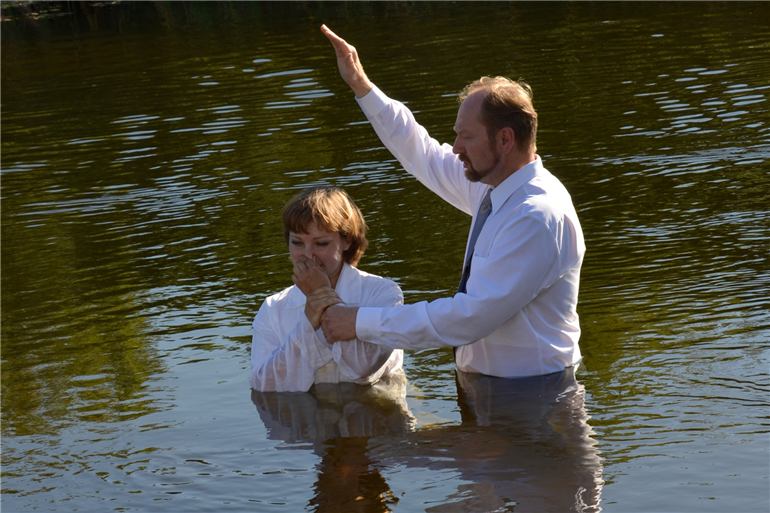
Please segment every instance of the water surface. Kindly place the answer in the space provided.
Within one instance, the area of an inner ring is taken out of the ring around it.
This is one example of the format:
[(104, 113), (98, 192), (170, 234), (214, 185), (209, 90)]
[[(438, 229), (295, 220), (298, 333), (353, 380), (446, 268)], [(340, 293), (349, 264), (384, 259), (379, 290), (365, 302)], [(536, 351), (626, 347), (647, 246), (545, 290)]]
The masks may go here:
[[(489, 511), (565, 510), (564, 497), (579, 495), (586, 511), (762, 512), (768, 510), (770, 316), (768, 246), (770, 223), (769, 7), (762, 3), (610, 4), (349, 4), (130, 3), (94, 8), (77, 5), (74, 14), (2, 22), (2, 507), (8, 511)], [(324, 182), (345, 186), (369, 221), (371, 245), (360, 267), (398, 280), (409, 302), (449, 295), (457, 284), (469, 221), (409, 177), (378, 141), (337, 74), (331, 51), (317, 29), (325, 22), (356, 45), (371, 77), (384, 91), (407, 102), (437, 139), (451, 141), (458, 89), (482, 73), (523, 77), (532, 84), (540, 117), (539, 154), (572, 193), (588, 243), (579, 304), (584, 358), (576, 383), (529, 409), (522, 406), (473, 415), (460, 398), (449, 351), (408, 352), (406, 404), (347, 395), (252, 398), (247, 382), (250, 320), (263, 298), (291, 283), (278, 212), (297, 188)]]

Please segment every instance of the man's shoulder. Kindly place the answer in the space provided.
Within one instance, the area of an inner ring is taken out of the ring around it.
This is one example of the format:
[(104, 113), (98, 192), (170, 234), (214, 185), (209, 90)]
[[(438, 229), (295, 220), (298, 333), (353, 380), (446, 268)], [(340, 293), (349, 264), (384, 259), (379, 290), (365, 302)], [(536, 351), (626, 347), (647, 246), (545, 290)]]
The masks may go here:
[(566, 188), (558, 178), (543, 168), (538, 174), (528, 181), (524, 188), (525, 193), (521, 203), (531, 208), (533, 211), (542, 210), (548, 211), (559, 210), (564, 206), (572, 204), (572, 200)]

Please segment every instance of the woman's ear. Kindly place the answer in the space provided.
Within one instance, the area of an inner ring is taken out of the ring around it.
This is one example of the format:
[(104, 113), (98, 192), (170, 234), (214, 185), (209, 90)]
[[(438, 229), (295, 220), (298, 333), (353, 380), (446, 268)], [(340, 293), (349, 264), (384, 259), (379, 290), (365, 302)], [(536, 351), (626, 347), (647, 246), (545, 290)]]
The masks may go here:
[(342, 242), (343, 252), (348, 250), (351, 247), (352, 243), (347, 236), (341, 236)]

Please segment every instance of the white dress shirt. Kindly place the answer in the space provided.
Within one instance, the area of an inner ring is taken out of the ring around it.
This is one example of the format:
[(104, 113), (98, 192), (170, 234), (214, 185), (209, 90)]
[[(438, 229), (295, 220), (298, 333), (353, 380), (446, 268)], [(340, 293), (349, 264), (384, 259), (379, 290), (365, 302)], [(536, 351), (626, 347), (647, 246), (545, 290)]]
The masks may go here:
[[(252, 388), (259, 391), (308, 391), (314, 383), (330, 383), (351, 382), (359, 384), (373, 384), (385, 376), (403, 372), (403, 351), (380, 346), (359, 340), (328, 344), (321, 329), (315, 330), (308, 320), (304, 310), (306, 297), (298, 287), (292, 286), (267, 298), (261, 306), (253, 321), (250, 383)], [(345, 304), (364, 306), (390, 306), (402, 304), (403, 300), (401, 289), (391, 280), (364, 272), (344, 263), (335, 290)]]
[[(553, 373), (575, 364), (582, 358), (578, 344), (580, 333), (577, 305), (580, 269), (585, 251), (583, 234), (569, 194), (560, 181), (544, 168), (539, 157), (518, 170), (491, 191), (492, 210), (477, 239), (466, 292), (437, 300), (387, 308), (359, 308), (356, 321), (358, 337), (392, 348), (423, 349), (444, 346), (457, 346), (456, 361), (459, 370), (503, 377), (520, 377)], [(488, 186), (466, 180), (463, 164), (448, 144), (441, 144), (430, 136), (403, 104), (389, 98), (375, 86), (359, 103), (383, 143), (410, 173), (443, 199), (469, 215), (475, 214)]]

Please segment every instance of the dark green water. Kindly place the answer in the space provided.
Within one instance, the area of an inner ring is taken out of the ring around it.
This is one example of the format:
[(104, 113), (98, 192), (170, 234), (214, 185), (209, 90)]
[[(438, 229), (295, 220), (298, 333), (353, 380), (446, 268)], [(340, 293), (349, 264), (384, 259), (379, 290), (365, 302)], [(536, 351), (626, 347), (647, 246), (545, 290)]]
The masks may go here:
[[(770, 375), (770, 207), (770, 5), (761, 3), (658, 3), (174, 4), (128, 3), (35, 20), (13, 19), (2, 22), (2, 511), (398, 511), (561, 511), (578, 483), (593, 482), (604, 512), (766, 512), (770, 507)], [(363, 408), (379, 428), (358, 437), (291, 434), (311, 420), (335, 426), (341, 411), (303, 395), (293, 399), (252, 399), (248, 389), (249, 324), (263, 297), (291, 283), (278, 214), (295, 189), (320, 182), (346, 186), (368, 218), (371, 246), (360, 267), (398, 280), (409, 302), (448, 295), (457, 284), (469, 221), (411, 179), (381, 146), (337, 74), (333, 54), (317, 28), (324, 22), (356, 45), (371, 78), (390, 95), (407, 102), (436, 138), (451, 141), (456, 90), (484, 73), (523, 77), (532, 84), (540, 117), (539, 150), (547, 167), (568, 186), (578, 210), (588, 245), (580, 296), (584, 364), (577, 375), (582, 390), (552, 409), (523, 406), (515, 421), (469, 424), (459, 404), (450, 355), (446, 349), (407, 354), (408, 407), (416, 428), (403, 433), (397, 412)], [(280, 412), (308, 417), (294, 427)], [(271, 411), (289, 427), (270, 423)]]

